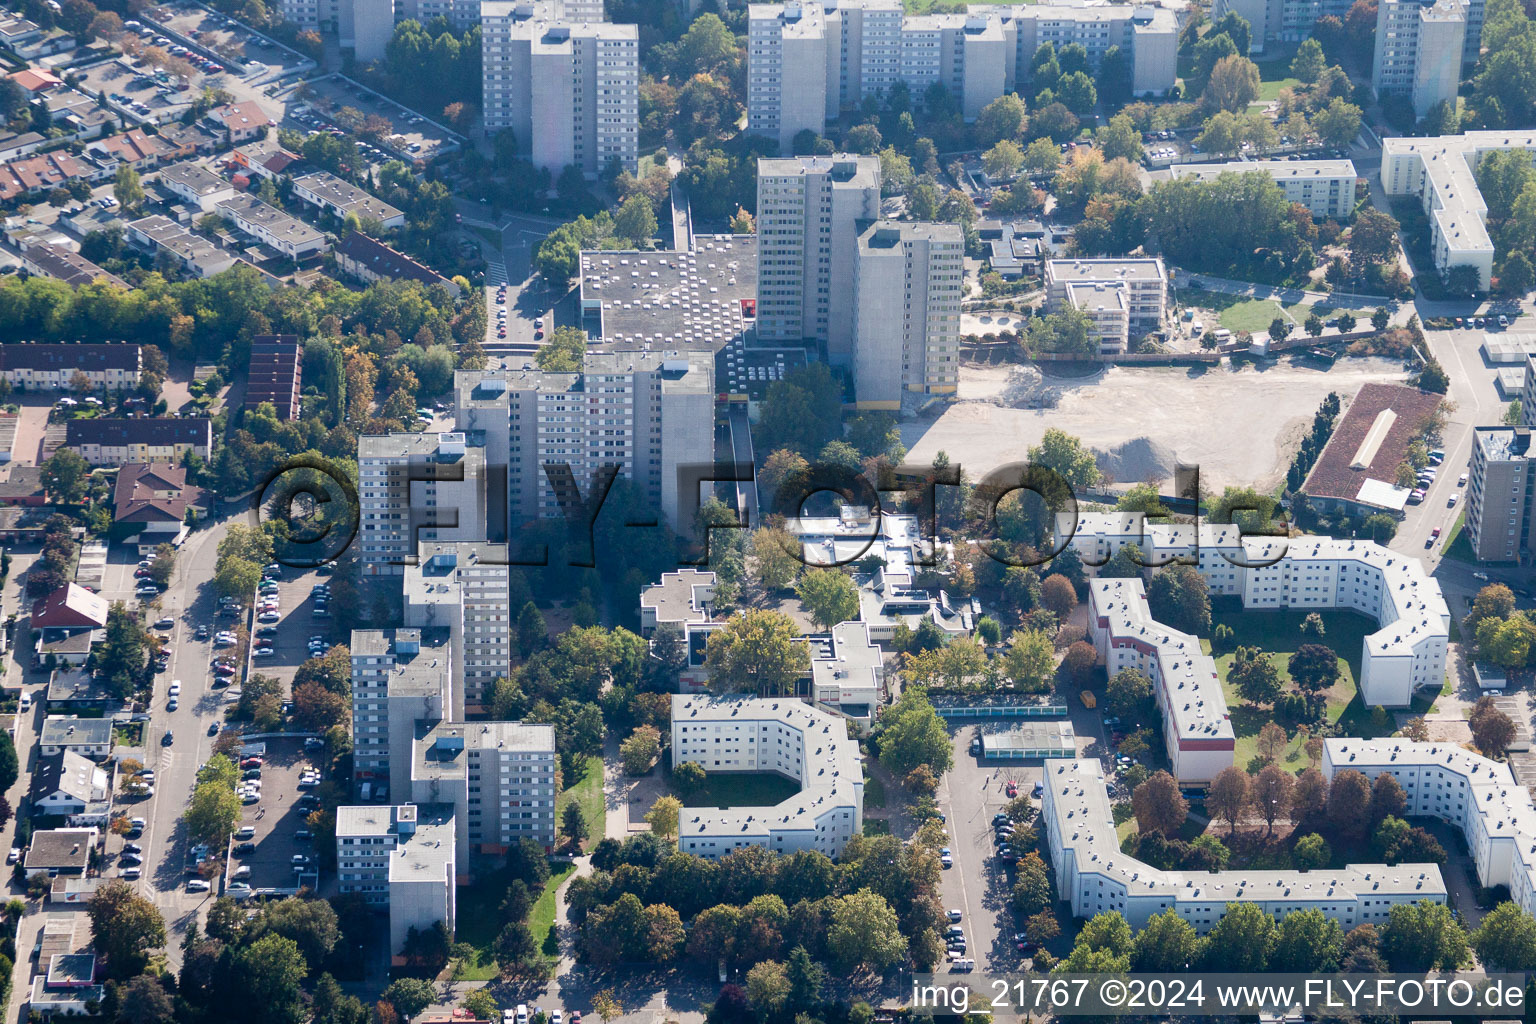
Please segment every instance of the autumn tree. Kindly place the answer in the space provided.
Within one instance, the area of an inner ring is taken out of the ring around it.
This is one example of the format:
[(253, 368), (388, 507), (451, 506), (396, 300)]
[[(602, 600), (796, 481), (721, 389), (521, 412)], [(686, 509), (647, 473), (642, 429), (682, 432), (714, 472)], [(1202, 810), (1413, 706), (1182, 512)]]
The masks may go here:
[(1188, 804), (1181, 794), (1177, 783), (1171, 775), (1164, 771), (1159, 771), (1136, 788), (1132, 796), (1132, 806), (1140, 831), (1144, 833), (1158, 832), (1166, 836), (1174, 836), (1182, 826), (1188, 814)]
[(1229, 822), (1231, 832), (1235, 834), (1236, 823), (1242, 816), (1249, 802), (1249, 777), (1243, 770), (1235, 766), (1230, 766), (1221, 770), (1211, 782), (1206, 798), (1206, 805), (1214, 817), (1222, 818)]

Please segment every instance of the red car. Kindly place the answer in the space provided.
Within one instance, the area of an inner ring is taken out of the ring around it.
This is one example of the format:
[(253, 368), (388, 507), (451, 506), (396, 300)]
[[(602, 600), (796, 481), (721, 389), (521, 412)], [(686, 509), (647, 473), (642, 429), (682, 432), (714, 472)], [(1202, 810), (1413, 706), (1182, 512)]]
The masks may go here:
[(534, 334), (535, 340), (539, 340), (544, 337), (544, 333), (542, 329), (536, 329)]
[(1009, 798), (1013, 798), (1017, 796), (1017, 785), (1014, 781), (1009, 781), (1006, 787), (1006, 794)]

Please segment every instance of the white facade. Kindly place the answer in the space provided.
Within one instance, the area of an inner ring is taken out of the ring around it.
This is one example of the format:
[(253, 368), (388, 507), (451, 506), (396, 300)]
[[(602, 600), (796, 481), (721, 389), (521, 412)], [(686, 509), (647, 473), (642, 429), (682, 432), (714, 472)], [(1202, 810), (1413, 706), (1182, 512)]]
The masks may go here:
[(1125, 544), (1137, 544), (1148, 564), (1163, 565), (1177, 559), (1191, 560), (1214, 594), (1238, 594), (1246, 609), (1348, 609), (1375, 619), (1382, 628), (1364, 638), (1359, 689), (1367, 706), (1406, 707), (1418, 690), (1438, 690), (1444, 682), (1450, 618), (1441, 590), (1419, 560), (1368, 541), (1314, 537), (1239, 537), (1233, 527), (1213, 524), (1174, 526), (1146, 525), (1137, 513), (1082, 513), (1074, 526), (1069, 515), (1058, 517), (1057, 544), (1067, 540), (1088, 565), (1101, 565)]
[(521, 150), (536, 165), (556, 175), (570, 165), (592, 178), (614, 162), (633, 172), (638, 167), (638, 27), (561, 19), (548, 7), (505, 0), (489, 0), (481, 5), (485, 128), (490, 135), (504, 128), (512, 129)]
[(360, 786), (365, 780), (375, 786), (392, 783), (397, 793), (402, 793), (409, 778), (411, 731), (416, 721), (448, 719), (453, 711), (453, 684), (455, 673), (445, 630), (397, 629), (352, 631), (350, 641), (353, 719), (354, 781)]
[(450, 702), (453, 720), (462, 720), (466, 711), (481, 712), (493, 680), (510, 674), (512, 625), (522, 608), (509, 608), (509, 555), (505, 545), (468, 542), (425, 541), (417, 545), (415, 564), (406, 566), (403, 581), (405, 625), (425, 631), (441, 628), (448, 630), (457, 686)]
[[(1518, 429), (1505, 427), (1474, 427), (1472, 461), (1466, 497), (1466, 526), (1474, 555), (1478, 561), (1521, 562), (1536, 556), (1536, 531), (1531, 523), (1536, 513), (1536, 447), (1532, 446), (1530, 426)], [(1531, 406), (1532, 396), (1531, 369), (1528, 364), (1525, 396), (1521, 399), (1523, 417), (1527, 424), (1536, 421), (1536, 407)]]
[[(393, 0), (351, 0), (350, 5), (352, 28), (351, 42), (357, 61), (368, 62), (381, 60), (385, 57), (388, 44), (393, 35), (395, 23), (395, 6)], [(348, 40), (342, 39), (342, 46), (346, 45)]]
[(905, 82), (917, 104), (931, 85), (942, 84), (954, 96), (966, 121), (973, 121), (987, 104), (1027, 80), (1031, 59), (1040, 45), (1083, 44), (1095, 72), (1107, 51), (1116, 46), (1126, 58), (1133, 91), (1139, 95), (1165, 93), (1176, 81), (1178, 18), (1162, 7), (1098, 3), (1047, 5), (979, 5), (965, 13), (905, 16), (899, 0), (827, 0), (823, 1), (750, 4), (748, 30), (748, 130), (778, 138), (782, 151), (789, 151), (795, 135), (806, 129), (821, 134), (827, 122), (868, 97), (882, 97), (897, 81)]
[(247, 193), (233, 197), (218, 204), (215, 212), (231, 221), (238, 230), (264, 244), (292, 260), (301, 260), (328, 250), (331, 246), (324, 233)]
[(486, 479), (483, 449), (470, 445), (462, 432), (429, 433), (400, 433), (360, 437), (358, 450), (361, 559), (363, 575), (403, 575), (406, 562), (415, 557), (417, 542), (441, 540), (475, 541), (486, 536)]
[(556, 832), (555, 806), (557, 761), (553, 726), (515, 722), (443, 722), (419, 721), (410, 735), (411, 770), (408, 782), (410, 798), (417, 802), (442, 803), (453, 807), (460, 852), (460, 874), (468, 874), (470, 852), (498, 856), (525, 838), (534, 840), (546, 853), (553, 849)]
[(1380, 179), (1388, 196), (1412, 195), (1419, 198), (1429, 219), (1434, 263), (1443, 276), (1456, 266), (1472, 266), (1478, 273), (1480, 290), (1490, 286), (1495, 248), (1486, 228), (1487, 209), (1476, 184), (1475, 167), (1486, 154), (1495, 150), (1520, 149), (1536, 153), (1536, 132), (1526, 131), (1474, 131), (1461, 135), (1421, 138), (1384, 138)]
[(1357, 171), (1350, 160), (1306, 160), (1302, 161), (1262, 160), (1196, 164), (1175, 164), (1169, 169), (1173, 178), (1193, 177), (1203, 181), (1213, 179), (1222, 173), (1246, 173), (1261, 172), (1270, 176), (1285, 194), (1287, 201), (1305, 205), (1315, 218), (1343, 219), (1351, 215), (1355, 205)]
[(1383, 0), (1379, 3), (1371, 86), (1379, 97), (1396, 94), (1410, 97), (1416, 116), (1423, 118), (1436, 103), (1456, 103), (1467, 30), (1467, 8), (1461, 0), (1437, 0), (1430, 4), (1415, 0)]
[(1098, 342), (1100, 355), (1122, 354), (1128, 348), (1129, 338), (1159, 328), (1166, 313), (1167, 295), (1167, 274), (1160, 258), (1144, 259), (1066, 259), (1045, 261), (1046, 310), (1053, 313), (1072, 305), (1086, 313), (1091, 323), (1090, 337)]
[(757, 322), (759, 339), (795, 343), (814, 338), (825, 345), (828, 363), (849, 366), (853, 352), (853, 309), (846, 299), (852, 292), (858, 222), (877, 219), (880, 211), (880, 174), (878, 157), (845, 155), (759, 159), (757, 182), (758, 294)]
[(853, 305), (853, 361), (856, 401), (860, 409), (900, 409), (906, 395), (920, 401), (927, 396), (954, 395), (958, 382), (960, 301), (963, 287), (963, 235), (958, 225), (920, 222), (875, 221), (861, 224), (855, 254)]
[(746, 846), (761, 846), (780, 854), (808, 848), (836, 858), (848, 840), (862, 830), (863, 777), (857, 742), (849, 737), (843, 718), (792, 697), (768, 698), (674, 695), (671, 718), (673, 765), (694, 761), (708, 772), (774, 773), (801, 784), (801, 791), (775, 807), (687, 808), (680, 819), (680, 851), (714, 859)]
[(452, 809), (441, 805), (400, 805), (338, 806), (336, 813), (337, 870), (341, 893), (360, 893), (369, 904), (389, 906), (390, 954), (399, 954), (411, 929), (426, 934), (441, 921), (452, 935), (456, 920), (455, 836)]
[(1371, 740), (1325, 738), (1322, 773), (1329, 781), (1341, 770), (1355, 770), (1373, 780), (1380, 774), (1391, 774), (1400, 784), (1407, 799), (1406, 814), (1411, 817), (1434, 817), (1462, 830), (1480, 882), (1485, 887), (1508, 886), (1511, 900), (1528, 913), (1536, 912), (1536, 812), (1530, 792), (1515, 781), (1507, 764), (1495, 762), (1452, 744), (1421, 743), (1394, 738)]
[(1233, 766), (1235, 736), (1213, 658), (1203, 652), (1198, 638), (1159, 623), (1151, 614), (1141, 579), (1094, 579), (1089, 584), (1088, 633), (1111, 678), (1126, 668), (1136, 669), (1152, 680), (1168, 758), (1174, 774), (1181, 782), (1210, 782), (1222, 769)]
[(1211, 931), (1231, 903), (1252, 903), (1277, 918), (1298, 910), (1315, 908), (1347, 930), (1366, 923), (1381, 926), (1394, 906), (1423, 902), (1446, 903), (1446, 886), (1437, 864), (1360, 864), (1309, 871), (1240, 869), (1215, 872), (1163, 871), (1122, 852), (1099, 759), (1045, 760), (1041, 815), (1061, 898), (1071, 903), (1073, 917), (1088, 918), (1102, 912), (1118, 911), (1135, 930), (1144, 927), (1152, 916), (1172, 909), (1199, 933)]

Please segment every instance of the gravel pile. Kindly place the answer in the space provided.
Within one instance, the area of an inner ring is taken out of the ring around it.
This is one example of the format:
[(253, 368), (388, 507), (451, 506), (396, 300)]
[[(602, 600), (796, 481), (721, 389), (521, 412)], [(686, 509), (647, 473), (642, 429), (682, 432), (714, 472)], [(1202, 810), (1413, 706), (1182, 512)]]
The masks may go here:
[(1167, 480), (1173, 477), (1176, 461), (1175, 452), (1167, 446), (1146, 437), (1138, 437), (1110, 449), (1092, 448), (1099, 469), (1116, 483), (1124, 485), (1144, 482), (1150, 480)]

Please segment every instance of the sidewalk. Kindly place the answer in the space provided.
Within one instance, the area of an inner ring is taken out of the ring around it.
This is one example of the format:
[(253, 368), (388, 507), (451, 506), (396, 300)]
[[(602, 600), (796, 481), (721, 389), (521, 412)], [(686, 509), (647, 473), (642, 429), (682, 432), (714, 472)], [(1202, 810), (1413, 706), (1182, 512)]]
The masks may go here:
[(1319, 292), (1277, 287), (1198, 274), (1189, 274), (1189, 284), (1211, 291), (1242, 295), (1256, 299), (1272, 299), (1283, 304), (1321, 304), (1335, 308), (1346, 308), (1370, 311), (1394, 301), (1385, 296), (1373, 296), (1348, 293)]

